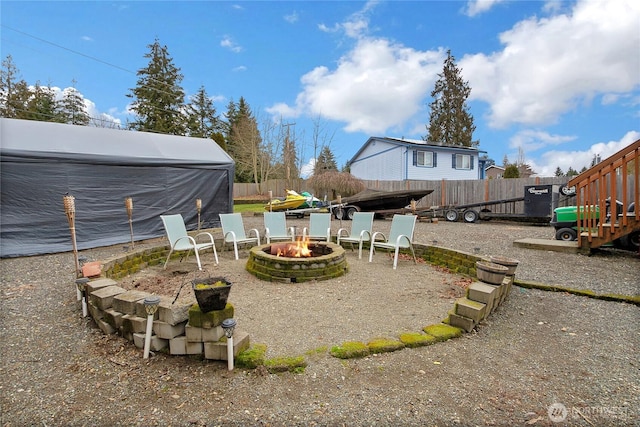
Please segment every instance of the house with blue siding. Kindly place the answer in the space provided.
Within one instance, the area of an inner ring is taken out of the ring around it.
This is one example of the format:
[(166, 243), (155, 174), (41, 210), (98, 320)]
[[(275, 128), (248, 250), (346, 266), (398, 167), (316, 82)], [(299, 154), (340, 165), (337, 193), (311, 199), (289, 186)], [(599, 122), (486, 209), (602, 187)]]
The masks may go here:
[(485, 179), (485, 160), (480, 158), (480, 153), (486, 152), (470, 147), (445, 145), (426, 141), (387, 137), (371, 137), (367, 141), (347, 164), (352, 175), (363, 180), (384, 180), (393, 181), (416, 180), (472, 180)]

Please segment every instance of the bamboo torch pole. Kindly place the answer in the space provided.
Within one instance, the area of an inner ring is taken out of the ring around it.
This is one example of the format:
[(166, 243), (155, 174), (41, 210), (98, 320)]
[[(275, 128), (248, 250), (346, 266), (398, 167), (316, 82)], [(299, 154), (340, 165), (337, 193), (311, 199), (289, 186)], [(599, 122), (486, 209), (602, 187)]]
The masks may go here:
[(68, 220), (71, 237), (74, 256), (76, 273), (76, 278), (81, 277), (78, 255), (77, 245), (76, 241), (75, 218), (75, 203), (73, 195), (64, 195), (63, 198), (64, 209)]
[(131, 242), (131, 247), (133, 250), (134, 246), (134, 238), (132, 222), (133, 204), (133, 202), (132, 197), (128, 197), (126, 198), (125, 199), (125, 205), (128, 217), (129, 224), (130, 228)]
[(196, 198), (196, 206), (198, 217), (198, 230), (200, 230), (201, 226), (201, 214), (202, 204), (202, 200), (198, 198), (197, 200)]

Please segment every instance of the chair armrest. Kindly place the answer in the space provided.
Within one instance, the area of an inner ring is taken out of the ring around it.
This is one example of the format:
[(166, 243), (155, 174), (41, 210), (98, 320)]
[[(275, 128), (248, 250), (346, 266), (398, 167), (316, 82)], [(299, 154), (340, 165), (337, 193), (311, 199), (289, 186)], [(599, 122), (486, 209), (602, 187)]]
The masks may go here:
[(371, 242), (374, 243), (379, 235), (383, 237), (382, 238), (381, 240), (385, 242), (387, 241), (387, 239), (383, 232), (374, 232), (371, 238)]
[[(371, 240), (371, 233), (367, 230), (362, 230), (359, 236), (360, 240), (368, 240), (366, 241)], [(365, 239), (365, 234), (367, 238)]]
[(258, 230), (254, 228), (249, 230), (249, 234), (250, 236), (252, 232), (255, 233), (258, 243), (259, 246), (260, 244), (260, 234)]
[[(227, 231), (229, 232), (225, 233), (224, 238), (225, 242), (231, 242), (236, 241), (236, 236), (234, 231)], [(227, 239), (230, 234), (231, 236), (231, 240), (227, 240)]]
[(195, 242), (198, 238), (200, 236), (207, 236), (212, 244), (214, 243), (214, 239), (211, 233), (207, 232), (202, 232), (197, 234), (196, 235), (194, 240), (194, 244)]
[(399, 235), (396, 240), (395, 244), (397, 245), (395, 246), (400, 246), (402, 240), (405, 238), (410, 246), (412, 243), (410, 238), (406, 235)]

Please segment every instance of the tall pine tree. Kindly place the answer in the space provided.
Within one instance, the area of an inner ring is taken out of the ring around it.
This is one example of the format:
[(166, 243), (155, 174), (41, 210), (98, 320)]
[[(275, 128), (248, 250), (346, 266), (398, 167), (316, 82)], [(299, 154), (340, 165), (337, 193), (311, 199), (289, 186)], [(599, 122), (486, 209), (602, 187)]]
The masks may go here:
[(322, 149), (316, 161), (314, 169), (314, 175), (319, 175), (328, 171), (337, 171), (338, 169), (334, 154), (332, 152), (329, 147), (325, 145)]
[(90, 117), (86, 109), (83, 98), (75, 87), (76, 82), (74, 79), (72, 88), (71, 86), (63, 90), (62, 99), (59, 104), (61, 117), (64, 122), (68, 124), (79, 125), (88, 125), (90, 121)]
[(19, 71), (15, 64), (11, 55), (8, 55), (2, 62), (0, 72), (0, 116), (8, 118), (24, 118), (27, 109), (27, 105), (30, 95), (27, 83), (21, 79), (19, 81)]
[(188, 135), (194, 137), (205, 138), (209, 138), (213, 139), (215, 134), (221, 132), (221, 126), (220, 121), (216, 114), (216, 110), (212, 102), (205, 89), (202, 85), (195, 95), (191, 98), (191, 102), (186, 106), (187, 124)]
[(185, 117), (182, 112), (184, 108), (184, 90), (180, 85), (183, 78), (179, 68), (175, 66), (166, 46), (161, 46), (157, 38), (149, 47), (149, 51), (144, 57), (149, 59), (148, 66), (137, 71), (138, 80), (136, 85), (127, 96), (133, 99), (131, 108), (136, 114), (136, 119), (128, 125), (130, 129), (177, 135), (185, 135), (187, 127)]
[(450, 145), (458, 145), (468, 147), (475, 147), (480, 143), (473, 140), (473, 133), (475, 129), (473, 118), (466, 103), (471, 91), (468, 83), (462, 79), (461, 73), (455, 63), (455, 59), (449, 50), (443, 66), (443, 71), (440, 75), (431, 94), (433, 100), (430, 106), (430, 120), (427, 129), (428, 133), (423, 140)]

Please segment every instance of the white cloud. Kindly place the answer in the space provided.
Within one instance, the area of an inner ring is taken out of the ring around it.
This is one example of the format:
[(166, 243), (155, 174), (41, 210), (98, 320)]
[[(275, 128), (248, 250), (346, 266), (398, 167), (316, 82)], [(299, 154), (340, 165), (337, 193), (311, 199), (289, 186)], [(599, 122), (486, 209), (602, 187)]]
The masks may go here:
[(234, 72), (243, 72), (247, 70), (247, 67), (243, 65), (235, 67), (231, 70)]
[(303, 112), (311, 116), (320, 115), (328, 119), (346, 122), (345, 130), (349, 132), (361, 131), (369, 134), (384, 133), (387, 129), (400, 127), (424, 106), (423, 100), (435, 80), (437, 73), (441, 71), (444, 55), (442, 51), (422, 52), (393, 43), (385, 39), (360, 39), (352, 50), (340, 58), (337, 68), (333, 70), (323, 66), (316, 68), (300, 78), (305, 90), (297, 96), (295, 108), (279, 104), (269, 109), (276, 111)]
[(522, 148), (525, 153), (531, 152), (546, 148), (550, 146), (556, 146), (576, 140), (576, 136), (570, 136), (552, 135), (547, 132), (536, 130), (523, 130), (511, 137), (509, 143), (509, 147), (517, 149)]
[(294, 23), (298, 21), (299, 20), (299, 16), (297, 12), (296, 13), (295, 11), (290, 14), (285, 15), (283, 18), (286, 22), (290, 23)]
[(464, 11), (465, 14), (471, 17), (475, 16), (482, 13), (486, 12), (490, 9), (496, 4), (503, 2), (505, 0), (470, 0), (467, 4)]
[(579, 172), (584, 167), (589, 167), (594, 156), (598, 155), (604, 159), (616, 153), (626, 147), (640, 138), (640, 131), (629, 131), (620, 140), (597, 143), (592, 145), (584, 150), (563, 151), (557, 150), (546, 151), (541, 157), (538, 163), (534, 162), (528, 162), (535, 172), (541, 176), (553, 176), (558, 166), (565, 174), (570, 167)]
[(84, 41), (88, 41), (91, 42), (95, 40), (89, 36), (83, 36), (80, 38)]
[(221, 41), (219, 46), (226, 48), (235, 53), (239, 53), (243, 50), (242, 47), (237, 44), (232, 40), (230, 36), (225, 35)]
[(465, 78), (469, 80), (472, 89), (470, 100), (482, 100), (490, 104), (489, 122), (492, 127), (505, 127), (513, 123), (533, 124), (537, 125), (554, 123), (564, 113), (583, 103), (590, 103), (594, 96), (622, 93), (632, 91), (640, 85), (640, 56), (637, 49), (640, 44), (640, 32), (637, 27), (640, 16), (640, 2), (630, 0), (612, 2), (579, 1), (570, 13), (542, 19), (532, 18), (521, 22), (499, 36), (505, 49), (489, 55), (479, 54), (466, 56), (458, 62)]
[(312, 175), (315, 167), (316, 159), (314, 158), (310, 158), (307, 163), (301, 166), (300, 170), (300, 174), (303, 179), (306, 179)]

